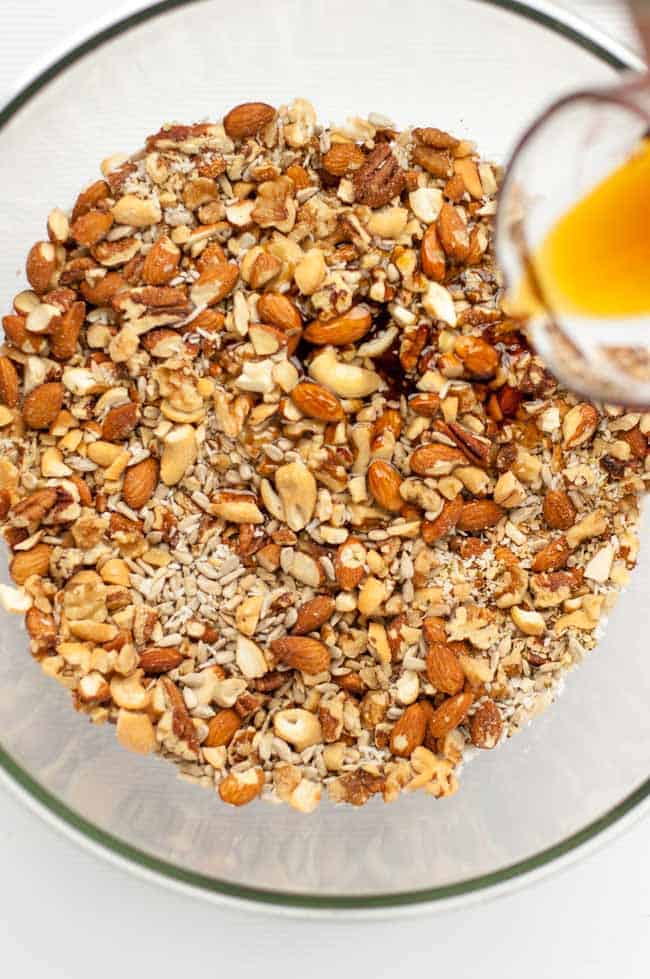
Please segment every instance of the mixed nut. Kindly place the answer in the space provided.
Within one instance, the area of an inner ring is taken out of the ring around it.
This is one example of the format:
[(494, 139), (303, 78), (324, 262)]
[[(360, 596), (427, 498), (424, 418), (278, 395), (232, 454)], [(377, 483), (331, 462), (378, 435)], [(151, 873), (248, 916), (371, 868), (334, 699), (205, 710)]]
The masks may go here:
[(379, 115), (322, 129), (309, 102), (298, 99), (278, 110), (262, 102), (235, 106), (219, 124), (165, 125), (133, 156), (114, 155), (102, 163), (102, 177), (80, 193), (70, 214), (56, 208), (27, 258), (28, 289), (15, 297), (0, 358), (0, 510), (15, 588), (1, 587), (5, 607), (24, 613), (33, 657), (72, 693), (75, 706), (95, 723), (114, 722), (119, 742), (138, 753), (159, 752), (235, 806), (268, 796), (309, 813), (327, 786), (331, 799), (360, 805), (377, 793), (388, 802), (407, 789), (444, 797), (457, 789), (455, 770), (473, 748), (491, 749), (552, 700), (559, 679), (597, 640), (599, 625), (636, 562), (638, 498), (645, 487), (650, 416), (579, 401), (560, 388), (527, 346), (520, 321), (508, 315), (490, 244), (499, 170), (480, 159), (472, 143), (431, 127), (400, 131)]

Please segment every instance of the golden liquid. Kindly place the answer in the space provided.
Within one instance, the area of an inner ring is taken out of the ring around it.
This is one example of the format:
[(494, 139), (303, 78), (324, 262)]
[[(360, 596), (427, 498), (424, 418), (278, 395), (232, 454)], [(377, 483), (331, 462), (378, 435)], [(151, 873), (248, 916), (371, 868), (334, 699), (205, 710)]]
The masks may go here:
[[(650, 140), (645, 140), (636, 154), (609, 175), (557, 221), (531, 260), (540, 289), (550, 308), (563, 313), (605, 318), (640, 315), (650, 312)], [(515, 292), (514, 301), (516, 307), (530, 314), (540, 309), (535, 287), (525, 281)]]

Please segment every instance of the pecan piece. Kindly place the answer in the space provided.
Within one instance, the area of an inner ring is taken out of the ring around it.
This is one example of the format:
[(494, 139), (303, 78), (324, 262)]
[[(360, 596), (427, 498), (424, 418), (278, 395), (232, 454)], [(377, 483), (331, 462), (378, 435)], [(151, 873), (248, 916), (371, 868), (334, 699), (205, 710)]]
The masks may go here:
[(357, 201), (373, 208), (381, 207), (402, 192), (404, 184), (404, 173), (388, 144), (382, 142), (370, 153), (361, 167), (354, 173), (353, 183)]

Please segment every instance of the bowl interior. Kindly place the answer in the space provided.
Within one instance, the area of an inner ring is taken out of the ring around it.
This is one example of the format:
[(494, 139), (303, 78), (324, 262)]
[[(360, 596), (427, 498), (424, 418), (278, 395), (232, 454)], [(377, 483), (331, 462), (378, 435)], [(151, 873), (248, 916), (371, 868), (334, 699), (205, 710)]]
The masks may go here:
[[(636, 576), (611, 618), (607, 636), (595, 654), (570, 678), (561, 701), (516, 739), (476, 759), (464, 771), (460, 793), (440, 803), (415, 795), (387, 808), (377, 800), (358, 811), (323, 804), (311, 817), (259, 803), (237, 812), (222, 806), (214, 796), (176, 778), (172, 766), (126, 754), (107, 730), (93, 728), (71, 710), (66, 695), (30, 661), (23, 625), (5, 615), (0, 619), (0, 762), (47, 807), (94, 839), (140, 863), (208, 890), (291, 903), (364, 905), (440, 898), (467, 891), (529, 868), (574, 844), (575, 835), (648, 788), (647, 702), (650, 698), (650, 663), (644, 643), (650, 567), (643, 554)], [(533, 16), (524, 4), (450, 0), (305, 4), (292, 0), (242, 0), (234, 6), (207, 0), (168, 8), (114, 36), (61, 70), (5, 120), (0, 135), (0, 178), (5, 245), (0, 254), (0, 283), (4, 312), (23, 283), (23, 259), (32, 242), (43, 236), (46, 215), (53, 206), (69, 207), (80, 187), (97, 178), (99, 160), (115, 152), (133, 152), (164, 122), (215, 119), (235, 103), (255, 98), (278, 104), (300, 94), (312, 100), (324, 122), (376, 110), (400, 123), (432, 124), (476, 140), (484, 154), (502, 162), (523, 125), (551, 99), (575, 86), (614, 79), (618, 58), (545, 17)]]

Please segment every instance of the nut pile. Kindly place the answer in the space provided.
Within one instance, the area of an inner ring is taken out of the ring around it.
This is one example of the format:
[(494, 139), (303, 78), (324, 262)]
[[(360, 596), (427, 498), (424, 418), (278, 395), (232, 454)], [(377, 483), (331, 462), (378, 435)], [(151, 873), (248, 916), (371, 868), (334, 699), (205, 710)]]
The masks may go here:
[(636, 561), (638, 498), (644, 488), (650, 417), (579, 402), (556, 384), (527, 346), (518, 321), (507, 315), (490, 245), (499, 171), (479, 158), (472, 143), (431, 127), (399, 131), (378, 115), (322, 129), (309, 102), (300, 99), (278, 110), (264, 103), (239, 104), (219, 124), (165, 125), (140, 152), (103, 161), (102, 178), (81, 192), (70, 214), (55, 209), (26, 262), (30, 289), (15, 297), (0, 358), (0, 510), (15, 588), (0, 585), (5, 606), (25, 613), (32, 654), (94, 723), (114, 722), (120, 743), (137, 752), (160, 752), (198, 783), (216, 786), (223, 801), (240, 806), (261, 795), (311, 812), (325, 787), (332, 799), (357, 804), (418, 789), (440, 798), (457, 789), (455, 770), (473, 748), (491, 749), (552, 700), (559, 678), (596, 642), (599, 624)]

